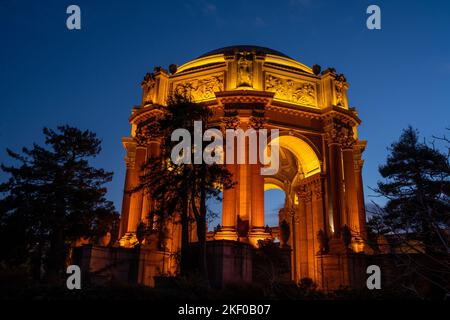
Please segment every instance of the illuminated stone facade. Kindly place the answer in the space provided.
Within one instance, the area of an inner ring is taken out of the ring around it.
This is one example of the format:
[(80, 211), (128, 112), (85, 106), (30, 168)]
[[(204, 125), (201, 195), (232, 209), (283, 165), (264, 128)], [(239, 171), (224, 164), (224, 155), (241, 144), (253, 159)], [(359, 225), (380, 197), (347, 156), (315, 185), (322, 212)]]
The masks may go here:
[[(140, 166), (149, 156), (158, 154), (158, 141), (149, 141), (144, 145), (139, 145), (135, 138), (136, 127), (160, 106), (165, 104), (169, 95), (181, 88), (187, 88), (193, 100), (207, 104), (214, 112), (215, 120), (225, 128), (256, 128), (279, 129), (280, 169), (274, 176), (263, 176), (259, 174), (261, 164), (226, 164), (238, 184), (233, 188), (224, 191), (221, 229), (209, 235), (209, 239), (237, 240), (257, 245), (258, 240), (277, 237), (282, 240), (281, 245), (291, 248), (291, 277), (295, 282), (305, 277), (312, 278), (320, 287), (329, 288), (351, 284), (350, 256), (365, 251), (364, 241), (366, 237), (361, 155), (367, 142), (358, 139), (357, 128), (360, 122), (355, 109), (349, 107), (347, 96), (348, 83), (343, 75), (330, 68), (322, 72), (318, 66), (311, 68), (271, 49), (252, 46), (235, 46), (212, 51), (177, 68), (171, 67), (169, 72), (159, 67), (145, 76), (142, 85), (143, 92), (141, 105), (134, 108), (129, 120), (132, 127), (130, 137), (123, 138), (123, 144), (126, 150), (126, 167), (125, 190), (129, 190), (138, 183)], [(120, 234), (122, 246), (132, 246), (136, 241), (135, 232), (140, 221), (146, 221), (148, 213), (154, 204), (150, 198), (142, 193), (124, 193)], [(289, 226), (289, 235), (282, 235), (279, 227), (265, 228), (264, 215), (264, 191), (273, 188), (279, 188), (286, 193), (285, 207), (280, 211), (279, 222)], [(181, 231), (178, 224), (168, 222), (168, 229), (171, 235), (167, 250), (173, 253), (179, 249)], [(345, 236), (348, 229), (351, 234), (351, 239)]]

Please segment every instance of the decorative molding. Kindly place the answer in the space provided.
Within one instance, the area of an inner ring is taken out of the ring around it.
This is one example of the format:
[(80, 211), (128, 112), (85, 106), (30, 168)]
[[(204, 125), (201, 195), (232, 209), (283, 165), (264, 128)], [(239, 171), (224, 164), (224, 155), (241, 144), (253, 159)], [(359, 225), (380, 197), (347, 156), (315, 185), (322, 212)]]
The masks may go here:
[(224, 91), (216, 93), (216, 97), (219, 104), (223, 106), (227, 104), (246, 103), (250, 103), (255, 104), (260, 103), (266, 106), (270, 104), (273, 98), (274, 93), (272, 92), (261, 91), (251, 90), (235, 90), (231, 91)]
[(278, 105), (278, 101), (277, 104), (273, 103), (272, 105), (266, 107), (266, 110), (271, 110), (276, 111), (283, 114), (289, 115), (300, 116), (307, 119), (314, 119), (318, 120), (322, 119), (322, 117), (320, 113), (315, 113), (311, 112), (308, 110), (301, 110), (295, 109), (299, 107), (297, 106), (282, 106)]

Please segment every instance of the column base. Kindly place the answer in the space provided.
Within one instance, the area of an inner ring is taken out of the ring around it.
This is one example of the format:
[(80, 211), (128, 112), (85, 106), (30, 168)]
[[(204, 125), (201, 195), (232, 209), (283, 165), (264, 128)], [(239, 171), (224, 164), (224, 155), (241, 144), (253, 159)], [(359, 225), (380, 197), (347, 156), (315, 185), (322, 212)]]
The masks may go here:
[(127, 232), (118, 242), (121, 247), (125, 247), (130, 248), (135, 246), (138, 242), (137, 238), (136, 237), (136, 233), (134, 232)]
[(349, 249), (345, 247), (343, 240), (340, 238), (331, 238), (329, 242), (329, 253), (332, 254), (345, 254), (349, 252)]
[(214, 234), (214, 240), (231, 240), (235, 241), (238, 239), (238, 235), (235, 228), (233, 227), (222, 227), (221, 229)]
[(251, 244), (256, 247), (258, 247), (258, 241), (261, 240), (270, 239), (271, 237), (270, 233), (266, 232), (265, 229), (266, 228), (252, 228), (250, 232), (248, 234), (248, 239), (250, 243)]
[(361, 252), (367, 253), (366, 250), (367, 245), (366, 247), (364, 240), (360, 237), (359, 236), (357, 237), (352, 238), (351, 247), (353, 251), (353, 252), (358, 253), (363, 253)]

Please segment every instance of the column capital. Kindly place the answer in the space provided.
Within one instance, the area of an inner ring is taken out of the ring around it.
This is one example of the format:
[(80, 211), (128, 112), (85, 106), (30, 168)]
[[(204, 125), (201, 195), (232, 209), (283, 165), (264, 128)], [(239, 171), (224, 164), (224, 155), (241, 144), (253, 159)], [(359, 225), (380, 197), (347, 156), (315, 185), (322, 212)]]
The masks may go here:
[(287, 216), (292, 219), (290, 220), (297, 224), (300, 222), (299, 214), (295, 211), (297, 210), (289, 209), (287, 211)]
[(339, 145), (345, 150), (351, 150), (356, 141), (354, 137), (354, 133), (352, 124), (348, 121), (344, 121), (343, 119), (332, 118), (328, 118), (325, 122), (324, 128), (325, 138), (328, 142), (328, 145)]
[(318, 184), (315, 184), (312, 190), (312, 193), (315, 200), (317, 200), (322, 199), (323, 195), (322, 184), (320, 183), (316, 183)]
[(123, 137), (122, 140), (123, 145), (126, 151), (126, 155), (124, 159), (125, 160), (126, 168), (129, 169), (133, 169), (135, 165), (135, 161), (137, 144), (135, 140), (133, 138), (129, 137)]
[(354, 167), (355, 171), (361, 171), (364, 164), (364, 160), (360, 159), (355, 159), (354, 162)]
[(367, 142), (368, 141), (362, 140), (357, 140), (354, 146), (354, 160), (355, 170), (357, 171), (361, 171), (364, 164), (364, 160), (362, 158), (362, 153), (364, 152)]
[(265, 125), (267, 121), (267, 120), (264, 115), (264, 111), (257, 110), (253, 110), (252, 113), (252, 115), (249, 119), (249, 126), (254, 129), (257, 130), (262, 129)]
[(238, 116), (236, 111), (225, 111), (224, 115), (221, 119), (221, 121), (220, 126), (223, 133), (227, 129), (232, 129), (236, 130), (240, 125), (240, 120)]
[(299, 199), (299, 202), (310, 203), (312, 200), (312, 194), (311, 190), (309, 186), (305, 184), (302, 185), (301, 185), (297, 188), (296, 192)]
[(316, 174), (314, 175), (304, 179), (302, 183), (298, 189), (299, 193), (299, 198), (301, 193), (306, 191), (310, 193), (310, 197), (312, 197), (316, 200), (321, 199), (323, 195), (322, 186), (325, 176), (322, 174)]

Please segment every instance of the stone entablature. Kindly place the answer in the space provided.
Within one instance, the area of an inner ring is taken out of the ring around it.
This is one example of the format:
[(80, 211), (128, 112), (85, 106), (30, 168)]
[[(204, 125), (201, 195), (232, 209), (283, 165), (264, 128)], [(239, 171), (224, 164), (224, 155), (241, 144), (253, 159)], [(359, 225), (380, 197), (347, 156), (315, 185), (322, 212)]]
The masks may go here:
[(164, 104), (171, 93), (186, 90), (196, 102), (212, 101), (216, 99), (215, 93), (224, 91), (243, 90), (250, 90), (274, 92), (274, 100), (287, 103), (296, 106), (323, 109), (334, 105), (348, 110), (347, 92), (348, 84), (344, 76), (336, 73), (331, 67), (320, 74), (320, 67), (310, 68), (292, 59), (256, 50), (250, 51), (237, 51), (214, 54), (195, 59), (177, 68), (171, 67), (171, 73), (160, 67), (156, 67), (154, 72), (146, 74), (141, 84), (143, 91), (142, 106), (154, 104)]

